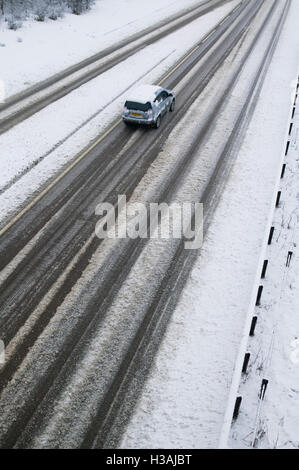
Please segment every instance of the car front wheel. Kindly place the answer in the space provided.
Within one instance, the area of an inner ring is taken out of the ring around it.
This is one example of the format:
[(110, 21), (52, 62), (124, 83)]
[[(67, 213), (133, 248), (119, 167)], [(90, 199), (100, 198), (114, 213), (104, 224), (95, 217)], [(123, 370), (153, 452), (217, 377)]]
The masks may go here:
[(175, 99), (173, 99), (170, 107), (170, 112), (173, 112), (175, 108)]
[(161, 118), (162, 117), (158, 116), (155, 123), (155, 126), (154, 126), (156, 129), (160, 127), (161, 122)]

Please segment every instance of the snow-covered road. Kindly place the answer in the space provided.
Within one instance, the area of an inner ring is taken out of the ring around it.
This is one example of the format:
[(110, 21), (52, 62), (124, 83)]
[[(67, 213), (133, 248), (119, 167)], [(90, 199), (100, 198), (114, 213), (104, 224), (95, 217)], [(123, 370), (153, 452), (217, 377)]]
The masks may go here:
[[(294, 32), (299, 4), (285, 0), (233, 0), (134, 55), (2, 135), (1, 144), (5, 152), (0, 199), (2, 227), (0, 242), (0, 339), (4, 339), (6, 349), (0, 377), (0, 446), (5, 447), (50, 448), (119, 446), (123, 448), (209, 448), (217, 446), (229, 429), (221, 426), (236, 396), (231, 384), (238, 371), (235, 367), (253, 288), (283, 145), (284, 127), (289, 111), (290, 83), (297, 75), (299, 43)], [(99, 240), (95, 234), (95, 208), (98, 202), (108, 201), (117, 206), (117, 194), (126, 194), (129, 202), (176, 201), (196, 200), (204, 203), (205, 242), (199, 257), (195, 250), (184, 250), (182, 240), (111, 239)], [(176, 111), (167, 115), (158, 130), (127, 128), (117, 120), (126, 92), (139, 81), (160, 81), (163, 74), (162, 83), (177, 93)]]

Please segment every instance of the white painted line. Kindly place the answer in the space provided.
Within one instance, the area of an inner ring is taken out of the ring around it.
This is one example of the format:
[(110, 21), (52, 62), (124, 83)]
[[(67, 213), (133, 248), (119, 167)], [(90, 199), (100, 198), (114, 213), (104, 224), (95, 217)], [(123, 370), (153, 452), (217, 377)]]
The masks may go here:
[(215, 33), (216, 29), (215, 29), (201, 42), (204, 43), (205, 42)]

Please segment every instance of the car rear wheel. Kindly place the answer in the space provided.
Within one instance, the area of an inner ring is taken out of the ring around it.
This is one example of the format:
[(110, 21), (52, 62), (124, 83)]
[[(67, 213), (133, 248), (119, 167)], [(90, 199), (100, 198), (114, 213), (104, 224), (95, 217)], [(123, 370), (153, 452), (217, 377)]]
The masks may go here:
[(175, 108), (175, 99), (173, 99), (170, 107), (170, 112), (173, 112)]
[(156, 120), (154, 127), (157, 128), (159, 128), (161, 123), (161, 119), (160, 115), (159, 115)]

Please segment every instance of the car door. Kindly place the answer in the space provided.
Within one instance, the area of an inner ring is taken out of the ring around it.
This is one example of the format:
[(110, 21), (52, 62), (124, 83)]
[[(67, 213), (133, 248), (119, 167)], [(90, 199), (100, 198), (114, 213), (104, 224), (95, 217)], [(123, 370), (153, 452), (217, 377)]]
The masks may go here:
[(163, 103), (162, 92), (158, 94), (155, 100), (155, 103), (157, 107), (157, 114), (159, 115), (163, 115)]
[(165, 114), (169, 109), (170, 102), (169, 98), (169, 94), (165, 91), (164, 90), (161, 94), (162, 104), (161, 102), (162, 109), (162, 113)]

